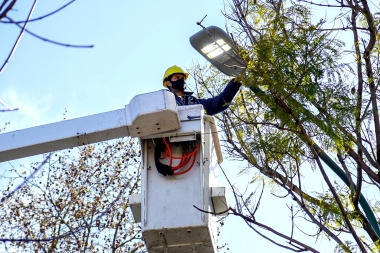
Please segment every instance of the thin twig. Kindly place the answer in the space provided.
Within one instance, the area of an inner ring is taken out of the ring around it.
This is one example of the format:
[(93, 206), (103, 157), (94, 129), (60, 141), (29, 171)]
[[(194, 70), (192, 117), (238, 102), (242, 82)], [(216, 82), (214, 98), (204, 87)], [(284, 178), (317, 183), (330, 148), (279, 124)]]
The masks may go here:
[[(93, 45), (75, 45), (64, 43), (59, 42), (48, 39), (40, 36), (26, 29), (25, 28), (25, 32), (43, 41), (58, 45), (63, 46), (77, 48), (92, 48), (95, 46)], [(14, 24), (20, 28), (23, 28), (18, 24), (16, 23)], [(11, 20), (9, 17), (8, 20)]]
[(9, 110), (0, 110), (0, 112), (13, 111), (15, 111), (19, 109), (20, 108), (12, 108), (6, 104), (3, 100), (0, 99), (0, 104), (1, 104), (6, 108)]
[(93, 224), (102, 217), (108, 213), (108, 212), (116, 203), (121, 197), (129, 186), (131, 181), (135, 178), (133, 176), (118, 194), (118, 195), (113, 202), (111, 202), (109, 206), (94, 219), (91, 223), (84, 226), (81, 226), (71, 231), (58, 236), (54, 236), (49, 238), (35, 238), (31, 239), (27, 238), (0, 238), (0, 241), (4, 242), (4, 243), (9, 241), (12, 242), (46, 242), (61, 239), (71, 235), (74, 235), (79, 232), (87, 228)]
[(41, 20), (54, 14), (58, 12), (66, 7), (75, 1), (76, 0), (73, 0), (71, 1), (54, 11), (42, 16), (37, 18), (31, 19), (28, 21), (1, 21), (1, 23), (8, 24), (17, 24), (29, 22), (29, 23), (35, 21)]
[(43, 161), (35, 171), (30, 174), (27, 178), (25, 178), (23, 182), (17, 187), (0, 200), (0, 204), (1, 204), (8, 199), (15, 193), (22, 188), (29, 180), (35, 176), (35, 174), (39, 172), (40, 170), (46, 163), (50, 158), (52, 154), (51, 152)]
[[(0, 74), (2, 73), (5, 68), (7, 64), (10, 60), (18, 45), (26, 29), (26, 27), (28, 23), (28, 21), (32, 15), (32, 14), (34, 10), (38, 0), (35, 0), (26, 20), (23, 27), (19, 26), (21, 27), (21, 31), (15, 43), (14, 44), (12, 49), (0, 70)], [(0, 15), (0, 19), (2, 18)]]

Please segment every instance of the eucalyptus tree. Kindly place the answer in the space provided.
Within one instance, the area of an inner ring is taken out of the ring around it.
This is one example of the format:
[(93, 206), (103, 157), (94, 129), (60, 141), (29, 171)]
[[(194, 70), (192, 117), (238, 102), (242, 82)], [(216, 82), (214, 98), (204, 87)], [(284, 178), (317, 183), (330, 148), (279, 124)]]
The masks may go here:
[[(324, 235), (337, 243), (336, 250), (350, 252), (358, 249), (363, 252), (380, 250), (378, 218), (378, 198), (365, 199), (363, 193), (378, 196), (380, 185), (380, 120), (378, 112), (379, 90), (379, 6), (375, 3), (353, 0), (331, 1), (288, 1), (266, 0), (262, 1), (232, 0), (226, 7), (227, 29), (236, 44), (236, 49), (248, 63), (247, 69), (239, 76), (244, 86), (230, 110), (219, 115), (219, 124), (224, 136), (226, 149), (230, 157), (248, 162), (247, 171), (257, 170), (262, 174), (246, 181), (253, 182), (264, 177), (269, 183), (278, 185), (296, 205), (296, 209), (286, 207), (281, 211), (291, 213), (292, 231), (297, 227), (301, 230), (303, 226), (296, 217), (300, 217), (314, 225), (314, 236)], [(255, 217), (260, 202), (251, 201), (252, 196), (258, 195), (261, 202), (260, 192), (252, 192), (244, 196), (235, 189), (236, 206), (230, 209), (230, 213), (242, 217), (250, 227), (259, 233), (259, 228), (269, 231), (274, 236), (268, 239), (282, 247), (295, 251), (318, 251), (312, 247), (305, 244), (291, 232), (287, 234), (279, 232), (279, 228), (260, 223)], [(220, 88), (219, 84), (224, 77), (215, 69), (196, 66), (191, 70), (200, 96), (212, 96)], [(323, 182), (322, 186), (312, 185), (310, 178), (318, 172)], [(336, 173), (343, 180), (333, 180), (329, 171)], [(279, 236), (288, 242), (282, 243)]]

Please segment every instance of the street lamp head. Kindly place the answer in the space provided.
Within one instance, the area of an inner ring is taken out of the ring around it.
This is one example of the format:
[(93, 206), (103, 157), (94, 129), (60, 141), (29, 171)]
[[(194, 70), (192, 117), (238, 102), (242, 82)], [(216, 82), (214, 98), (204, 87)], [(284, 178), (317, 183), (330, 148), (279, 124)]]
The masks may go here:
[(215, 26), (211, 26), (203, 29), (190, 37), (190, 42), (194, 49), (195, 49), (213, 65), (220, 71), (225, 74), (231, 76), (236, 76), (245, 69), (247, 65), (246, 61), (241, 58), (234, 48), (234, 44), (231, 38), (220, 28)]

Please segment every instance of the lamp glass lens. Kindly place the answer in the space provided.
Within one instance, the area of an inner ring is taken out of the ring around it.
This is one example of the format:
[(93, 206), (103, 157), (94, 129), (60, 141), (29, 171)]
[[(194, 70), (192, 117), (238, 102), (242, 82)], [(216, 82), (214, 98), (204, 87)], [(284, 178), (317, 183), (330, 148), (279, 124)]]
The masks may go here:
[(202, 52), (210, 59), (212, 59), (220, 55), (224, 52), (226, 52), (232, 48), (222, 39), (220, 39), (208, 45), (201, 49)]

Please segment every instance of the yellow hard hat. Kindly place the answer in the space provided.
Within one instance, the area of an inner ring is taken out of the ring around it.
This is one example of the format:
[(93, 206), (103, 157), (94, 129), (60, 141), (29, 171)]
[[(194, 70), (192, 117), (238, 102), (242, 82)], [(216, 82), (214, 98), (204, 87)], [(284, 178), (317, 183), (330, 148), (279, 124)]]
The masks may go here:
[(165, 71), (165, 73), (163, 79), (163, 86), (166, 87), (167, 87), (165, 83), (165, 79), (166, 79), (170, 76), (174, 74), (182, 74), (186, 77), (184, 79), (186, 80), (188, 78), (189, 74), (187, 73), (181, 68), (175, 65), (174, 65), (170, 67)]

